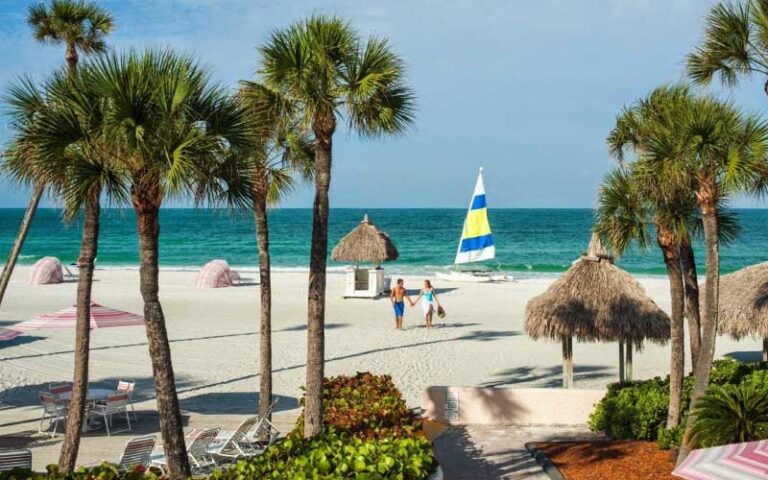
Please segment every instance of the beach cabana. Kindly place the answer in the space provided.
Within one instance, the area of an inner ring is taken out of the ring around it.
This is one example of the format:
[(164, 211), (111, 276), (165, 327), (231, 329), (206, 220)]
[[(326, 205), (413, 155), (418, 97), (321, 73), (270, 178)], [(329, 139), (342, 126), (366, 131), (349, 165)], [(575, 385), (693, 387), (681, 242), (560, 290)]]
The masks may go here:
[(200, 271), (196, 281), (196, 287), (201, 289), (208, 288), (220, 288), (233, 286), (229, 264), (225, 260), (217, 259), (218, 260), (213, 260), (204, 265)]
[(719, 285), (719, 297), (718, 330), (721, 335), (727, 334), (737, 340), (750, 336), (762, 339), (762, 361), (768, 361), (768, 262), (750, 266), (721, 277)]
[(62, 265), (59, 259), (51, 256), (47, 256), (40, 259), (34, 264), (30, 272), (27, 283), (31, 285), (53, 284), (62, 283), (64, 278)]
[[(645, 340), (664, 344), (670, 337), (670, 320), (666, 313), (647, 296), (642, 286), (630, 274), (616, 266), (604, 248), (598, 236), (593, 235), (588, 251), (542, 294), (531, 299), (527, 304), (525, 330), (534, 339), (546, 338), (562, 342), (563, 352), (563, 387), (570, 388), (573, 384), (573, 338), (583, 342), (619, 342), (620, 381), (625, 380), (624, 369), (626, 361), (627, 377), (631, 380), (632, 345), (641, 346)], [(626, 359), (623, 351), (625, 343), (627, 347)]]
[[(337, 262), (352, 263), (353, 265), (347, 273), (344, 297), (375, 298), (385, 293), (386, 289), (384, 272), (380, 265), (384, 262), (398, 259), (398, 252), (388, 235), (380, 230), (371, 222), (366, 214), (360, 224), (340, 240), (332, 252), (332, 259)], [(373, 268), (360, 268), (361, 263), (373, 264)]]

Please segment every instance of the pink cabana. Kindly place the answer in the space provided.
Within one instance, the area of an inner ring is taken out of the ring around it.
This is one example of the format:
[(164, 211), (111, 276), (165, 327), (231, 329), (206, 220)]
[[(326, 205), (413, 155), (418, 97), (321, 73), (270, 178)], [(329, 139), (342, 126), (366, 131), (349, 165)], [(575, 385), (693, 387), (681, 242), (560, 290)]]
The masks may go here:
[[(133, 326), (144, 325), (144, 317), (135, 314), (105, 307), (92, 301), (90, 309), (90, 325), (91, 329), (98, 329), (114, 327)], [(13, 330), (23, 331), (21, 332), (49, 329), (72, 329), (76, 326), (77, 310), (74, 306), (54, 313), (41, 315), (31, 319), (12, 326)]]
[(228, 264), (225, 260), (217, 259), (209, 262), (203, 266), (197, 278), (196, 283), (196, 288), (220, 288), (233, 286), (232, 279), (230, 273), (230, 268)]
[(61, 263), (58, 258), (49, 256), (47, 256), (37, 261), (33, 266), (28, 279), (28, 284), (33, 285), (50, 284), (63, 283), (63, 271)]

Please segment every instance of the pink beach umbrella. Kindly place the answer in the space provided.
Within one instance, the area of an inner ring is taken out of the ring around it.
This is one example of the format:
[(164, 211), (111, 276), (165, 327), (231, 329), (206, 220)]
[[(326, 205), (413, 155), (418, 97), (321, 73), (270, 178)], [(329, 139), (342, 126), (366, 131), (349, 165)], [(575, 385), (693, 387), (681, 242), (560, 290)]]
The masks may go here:
[[(135, 314), (105, 307), (92, 301), (90, 308), (90, 325), (91, 329), (97, 329), (114, 327), (133, 326), (144, 325), (144, 317)], [(13, 326), (13, 329), (24, 332), (48, 329), (71, 329), (76, 326), (77, 310), (75, 306), (53, 313), (41, 315)]]
[(691, 480), (755, 480), (768, 478), (768, 440), (755, 441), (694, 450), (688, 456), (672, 473), (676, 476)]
[(2, 328), (0, 328), (0, 341), (5, 341), (10, 340), (16, 338), (22, 334), (21, 332), (14, 330)]

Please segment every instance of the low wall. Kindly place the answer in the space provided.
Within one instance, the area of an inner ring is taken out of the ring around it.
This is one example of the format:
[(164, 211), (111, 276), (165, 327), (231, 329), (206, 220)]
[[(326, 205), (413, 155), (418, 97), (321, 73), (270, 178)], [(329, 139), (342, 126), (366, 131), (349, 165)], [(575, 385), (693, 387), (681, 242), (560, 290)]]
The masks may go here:
[(605, 390), (560, 389), (548, 388), (484, 388), (433, 386), (424, 391), (422, 405), (424, 417), (436, 421), (451, 424), (547, 424), (580, 425), (586, 424), (595, 404), (599, 402), (605, 394)]

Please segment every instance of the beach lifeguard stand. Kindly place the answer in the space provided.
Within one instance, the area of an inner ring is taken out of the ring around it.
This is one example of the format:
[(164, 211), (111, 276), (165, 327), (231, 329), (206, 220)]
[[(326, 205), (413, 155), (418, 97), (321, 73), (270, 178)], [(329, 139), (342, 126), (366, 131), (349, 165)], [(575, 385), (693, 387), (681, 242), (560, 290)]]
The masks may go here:
[[(332, 252), (333, 261), (353, 263), (346, 272), (346, 281), (343, 296), (347, 298), (375, 298), (386, 293), (389, 287), (389, 281), (380, 265), (384, 262), (398, 259), (398, 252), (388, 235), (380, 230), (371, 222), (366, 214), (360, 224), (340, 240)], [(360, 268), (361, 263), (373, 264), (368, 268)]]

